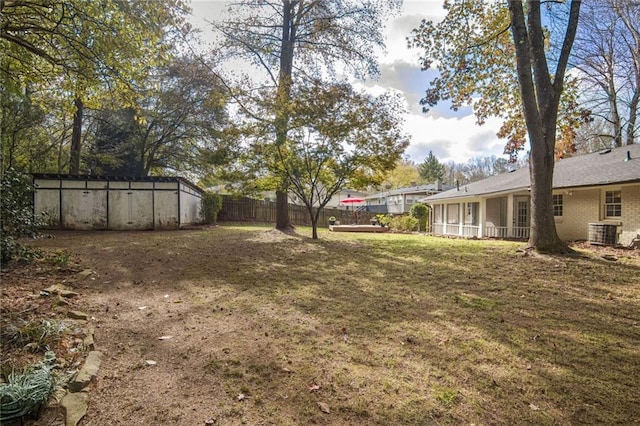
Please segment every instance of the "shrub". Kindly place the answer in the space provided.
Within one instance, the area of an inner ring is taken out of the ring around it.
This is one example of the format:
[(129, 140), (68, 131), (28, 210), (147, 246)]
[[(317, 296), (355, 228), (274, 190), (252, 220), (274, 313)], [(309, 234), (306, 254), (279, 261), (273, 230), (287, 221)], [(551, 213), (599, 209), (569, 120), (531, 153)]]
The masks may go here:
[(423, 229), (427, 229), (426, 225), (428, 216), (428, 208), (425, 204), (417, 203), (411, 206), (410, 215), (418, 220), (419, 224), (418, 225), (418, 231), (421, 231)]
[(222, 208), (222, 203), (223, 199), (221, 195), (213, 192), (204, 192), (202, 200), (201, 212), (205, 223), (210, 224), (216, 224), (218, 214)]
[(403, 215), (401, 216), (394, 216), (391, 220), (389, 226), (394, 230), (402, 232), (410, 232), (416, 230), (418, 227), (419, 220), (409, 215)]
[(3, 263), (15, 258), (26, 258), (33, 255), (33, 251), (21, 246), (16, 240), (22, 237), (35, 237), (38, 233), (39, 221), (34, 217), (33, 208), (33, 186), (30, 176), (9, 168), (2, 176), (0, 192), (0, 225), (1, 229), (0, 242), (1, 258)]

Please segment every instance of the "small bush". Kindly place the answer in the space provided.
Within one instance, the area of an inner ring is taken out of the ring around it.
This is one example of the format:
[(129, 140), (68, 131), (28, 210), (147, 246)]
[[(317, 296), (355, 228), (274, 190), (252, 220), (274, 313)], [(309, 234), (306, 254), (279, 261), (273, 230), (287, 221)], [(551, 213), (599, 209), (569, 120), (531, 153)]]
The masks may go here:
[(402, 232), (411, 232), (417, 229), (419, 224), (418, 219), (408, 215), (403, 215), (401, 216), (394, 216), (391, 220), (389, 226), (394, 230)]
[(202, 200), (202, 205), (201, 210), (204, 222), (204, 223), (209, 224), (214, 224), (217, 222), (217, 218), (218, 214), (222, 208), (222, 203), (223, 199), (221, 195), (216, 193), (210, 192), (204, 192)]

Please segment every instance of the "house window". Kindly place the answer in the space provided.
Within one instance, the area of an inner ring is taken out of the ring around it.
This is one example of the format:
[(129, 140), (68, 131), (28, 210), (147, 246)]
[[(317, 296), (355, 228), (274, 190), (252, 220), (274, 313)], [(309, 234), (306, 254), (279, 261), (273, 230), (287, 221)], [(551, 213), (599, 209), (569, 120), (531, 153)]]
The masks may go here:
[(621, 200), (621, 191), (606, 191), (605, 196), (605, 217), (617, 217), (615, 218), (621, 217), (621, 209), (622, 205)]
[(558, 195), (553, 195), (553, 208), (554, 216), (559, 217), (563, 216), (563, 195), (561, 194), (556, 194)]
[(447, 206), (447, 224), (456, 224), (460, 223), (459, 218), (459, 204), (450, 204), (448, 205)]

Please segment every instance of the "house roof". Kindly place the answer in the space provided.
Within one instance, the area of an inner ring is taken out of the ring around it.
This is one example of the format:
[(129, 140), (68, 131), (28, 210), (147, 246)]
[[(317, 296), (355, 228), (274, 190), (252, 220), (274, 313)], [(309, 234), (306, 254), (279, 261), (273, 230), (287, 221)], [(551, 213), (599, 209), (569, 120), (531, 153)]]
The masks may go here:
[[(553, 189), (572, 188), (625, 183), (640, 182), (640, 143), (617, 148), (609, 149), (589, 154), (567, 158), (557, 161), (554, 168)], [(445, 199), (481, 196), (505, 192), (510, 192), (527, 189), (530, 185), (529, 166), (511, 172), (493, 176), (483, 180), (464, 185), (457, 188), (427, 197), (423, 201), (430, 202)]]

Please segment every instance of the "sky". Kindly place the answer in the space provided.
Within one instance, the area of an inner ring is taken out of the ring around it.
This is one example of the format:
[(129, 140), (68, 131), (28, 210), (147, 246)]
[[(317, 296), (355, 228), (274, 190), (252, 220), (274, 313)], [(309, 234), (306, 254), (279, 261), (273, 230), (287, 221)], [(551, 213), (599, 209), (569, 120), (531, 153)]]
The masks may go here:
[[(474, 157), (503, 156), (505, 141), (497, 139), (496, 134), (501, 124), (500, 120), (494, 118), (487, 120), (483, 126), (476, 125), (476, 120), (471, 108), (463, 108), (456, 112), (451, 111), (446, 104), (438, 105), (425, 114), (419, 104), (431, 79), (436, 75), (434, 70), (422, 71), (419, 64), (420, 51), (408, 49), (406, 38), (414, 28), (418, 27), (422, 19), (438, 21), (444, 17), (443, 0), (405, 0), (401, 13), (388, 19), (385, 31), (387, 51), (379, 54), (380, 77), (375, 81), (352, 81), (353, 86), (377, 95), (388, 90), (400, 93), (406, 101), (407, 111), (404, 122), (404, 130), (410, 137), (410, 144), (405, 153), (408, 158), (418, 164), (424, 161), (431, 150), (441, 163), (451, 162), (464, 163)], [(219, 18), (225, 9), (224, 1), (210, 0), (192, 0), (192, 24), (203, 29), (203, 38), (207, 37), (205, 20), (213, 21)]]

